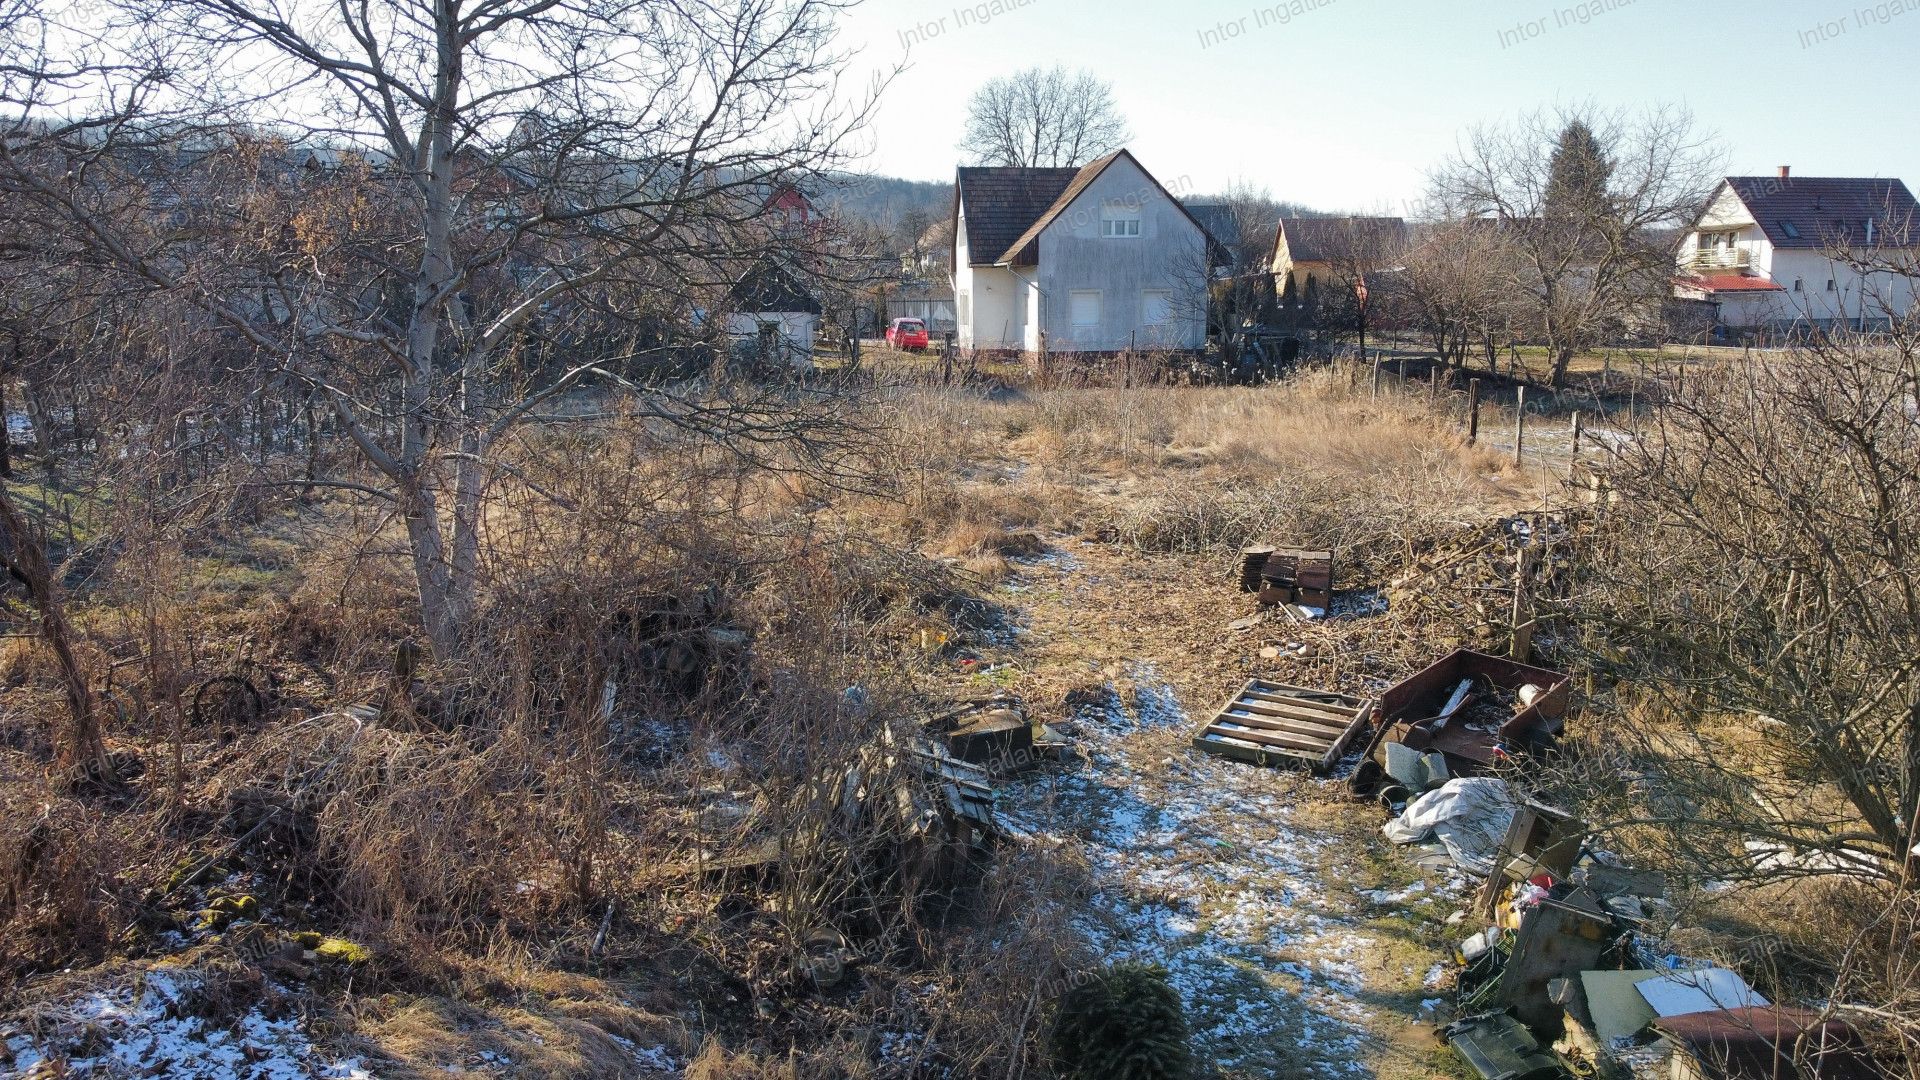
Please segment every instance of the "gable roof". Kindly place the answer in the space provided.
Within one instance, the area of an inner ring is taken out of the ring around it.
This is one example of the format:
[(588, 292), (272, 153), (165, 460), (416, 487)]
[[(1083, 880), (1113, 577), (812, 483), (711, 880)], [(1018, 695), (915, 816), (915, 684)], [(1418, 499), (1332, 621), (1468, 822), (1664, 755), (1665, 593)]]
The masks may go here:
[[(1032, 265), (1037, 262), (1037, 238), (1112, 164), (1124, 157), (1199, 230), (1211, 249), (1219, 243), (1186, 206), (1176, 199), (1124, 148), (1077, 169), (1031, 168), (961, 168), (956, 183), (956, 208), (965, 207), (971, 265)], [(976, 226), (976, 215), (985, 215), (988, 230), (983, 237)], [(1043, 204), (1038, 204), (1037, 195), (1051, 189), (1054, 195)], [(1003, 245), (999, 238), (1009, 232), (1013, 233)], [(993, 258), (980, 257), (992, 252)]]
[(768, 312), (822, 314), (822, 308), (819, 302), (796, 276), (770, 257), (757, 261), (729, 290), (729, 298), (737, 311), (744, 312)]
[(963, 167), (957, 171), (955, 190), (955, 212), (964, 211), (970, 260), (974, 265), (994, 264), (1035, 221), (1044, 215), (1082, 170), (1071, 168)]
[(1322, 218), (1283, 218), (1274, 242), (1276, 257), (1282, 241), (1286, 246), (1293, 262), (1324, 262), (1370, 254), (1391, 259), (1410, 247), (1411, 233), (1404, 219), (1396, 217), (1326, 217)]
[[(1873, 221), (1876, 237), (1891, 225), (1895, 230), (1920, 225), (1920, 205), (1900, 179), (1803, 177), (1727, 177), (1722, 183), (1733, 190), (1776, 249), (1817, 249), (1836, 243), (1865, 243), (1868, 221)], [(1912, 237), (1911, 242), (1920, 243), (1920, 237)]]

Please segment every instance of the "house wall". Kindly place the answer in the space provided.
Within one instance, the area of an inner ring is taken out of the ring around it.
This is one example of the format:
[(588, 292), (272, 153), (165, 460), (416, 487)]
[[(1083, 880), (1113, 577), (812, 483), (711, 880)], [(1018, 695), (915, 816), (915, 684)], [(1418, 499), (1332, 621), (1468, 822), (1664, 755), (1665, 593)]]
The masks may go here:
[(956, 254), (953, 275), (956, 345), (961, 348), (1018, 350), (1024, 347), (1024, 326), (1027, 312), (1021, 282), (1012, 270), (1000, 267), (970, 267), (965, 215), (963, 210), (956, 219)]
[(762, 324), (777, 325), (782, 346), (790, 362), (801, 368), (811, 368), (813, 348), (819, 330), (820, 316), (809, 313), (787, 312), (731, 313), (727, 319), (727, 332), (739, 348), (749, 348), (758, 342)]
[[(1049, 351), (1118, 351), (1135, 342), (1141, 347), (1196, 349), (1204, 344), (1207, 267), (1204, 237), (1198, 226), (1126, 157), (1110, 165), (1039, 237), (1038, 265), (1030, 278), (1028, 348), (1038, 348), (1038, 333), (1045, 331)], [(1158, 289), (1172, 294), (1172, 319), (1158, 327), (1143, 322), (1144, 293)], [(1076, 290), (1101, 293), (1100, 318), (1091, 326), (1073, 326), (1072, 295)], [(1138, 214), (1140, 236), (1103, 237), (1101, 222), (1106, 206), (1121, 214)]]
[(1775, 249), (1731, 186), (1723, 186), (1693, 231), (1685, 235), (1676, 257), (1682, 270), (1694, 272), (1700, 232), (1736, 231), (1733, 247), (1745, 256), (1744, 262), (1722, 268), (1723, 273), (1747, 273), (1779, 284), (1784, 292), (1724, 295), (1720, 301), (1720, 322), (1735, 329), (1780, 328), (1803, 322), (1832, 323), (1842, 321), (1858, 325), (1863, 313), (1870, 324), (1888, 316), (1903, 317), (1916, 303), (1916, 279), (1884, 274), (1864, 278), (1851, 267), (1833, 261), (1821, 250), (1795, 248)]

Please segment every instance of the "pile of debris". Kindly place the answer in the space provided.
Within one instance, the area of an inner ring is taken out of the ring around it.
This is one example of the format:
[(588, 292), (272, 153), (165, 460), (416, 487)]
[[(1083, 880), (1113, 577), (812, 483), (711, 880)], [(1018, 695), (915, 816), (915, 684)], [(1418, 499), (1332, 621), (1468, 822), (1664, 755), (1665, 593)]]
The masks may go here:
[(1792, 1074), (1849, 1079), (1876, 1075), (1858, 1033), (1830, 1014), (1773, 1005), (1733, 970), (1665, 954), (1647, 930), (1655, 915), (1670, 914), (1664, 875), (1633, 869), (1585, 846), (1589, 826), (1557, 808), (1513, 797), (1504, 780), (1482, 777), (1450, 781), (1414, 799), (1384, 831), (1400, 843), (1437, 843), (1461, 869), (1486, 879), (1457, 920), (1481, 927), (1456, 950), (1457, 1020), (1438, 1032), (1468, 1067), (1487, 1080), (1576, 1076), (1701, 1078), (1751, 1080)]
[[(1467, 528), (1448, 538), (1414, 548), (1405, 571), (1389, 583), (1388, 597), (1391, 608), (1459, 628), (1452, 640), (1461, 645), (1505, 645), (1514, 631), (1516, 609), (1524, 615), (1542, 601), (1564, 599), (1570, 588), (1573, 546), (1581, 536), (1581, 520), (1567, 513), (1530, 513)], [(1520, 591), (1526, 603), (1515, 606), (1516, 590)]]
[(1300, 618), (1322, 618), (1332, 606), (1333, 557), (1330, 551), (1283, 548), (1256, 545), (1245, 548), (1241, 557), (1239, 579), (1241, 591), (1258, 594), (1258, 601), (1264, 607), (1283, 607)]
[(1359, 796), (1377, 795), (1391, 805), (1443, 784), (1453, 777), (1477, 775), (1551, 746), (1562, 730), (1570, 692), (1570, 679), (1560, 672), (1460, 648), (1386, 690), (1379, 699), (1380, 724), (1361, 764), (1350, 777), (1350, 787)]

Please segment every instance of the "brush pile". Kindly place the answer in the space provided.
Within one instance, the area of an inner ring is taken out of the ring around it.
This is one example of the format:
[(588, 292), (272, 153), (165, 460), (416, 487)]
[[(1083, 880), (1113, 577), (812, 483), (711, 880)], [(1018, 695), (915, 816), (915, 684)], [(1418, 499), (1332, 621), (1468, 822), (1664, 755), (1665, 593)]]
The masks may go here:
[(1574, 549), (1584, 531), (1584, 520), (1564, 512), (1534, 512), (1477, 524), (1413, 547), (1406, 570), (1388, 584), (1388, 595), (1392, 609), (1436, 626), (1433, 643), (1479, 648), (1504, 642), (1511, 629), (1516, 584), (1524, 578), (1525, 609), (1537, 614), (1539, 602), (1565, 598), (1569, 587)]

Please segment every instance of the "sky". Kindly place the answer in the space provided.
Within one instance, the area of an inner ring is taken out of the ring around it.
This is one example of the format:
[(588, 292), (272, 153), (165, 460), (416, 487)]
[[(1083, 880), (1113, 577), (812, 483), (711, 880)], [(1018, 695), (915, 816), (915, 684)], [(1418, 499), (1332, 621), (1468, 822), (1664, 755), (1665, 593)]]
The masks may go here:
[(842, 39), (868, 72), (907, 64), (887, 90), (872, 131), (868, 170), (911, 179), (951, 180), (969, 94), (989, 77), (1057, 63), (1107, 79), (1133, 134), (1128, 149), (1177, 195), (1214, 193), (1241, 179), (1277, 198), (1325, 210), (1408, 213), (1418, 205), (1428, 171), (1455, 150), (1464, 131), (1539, 107), (1587, 102), (1608, 109), (1680, 104), (1722, 142), (1730, 175), (1765, 174), (1789, 164), (1797, 175), (1898, 176), (1920, 189), (1920, 0), (1213, 0), (984, 0), (865, 0), (844, 17)]

